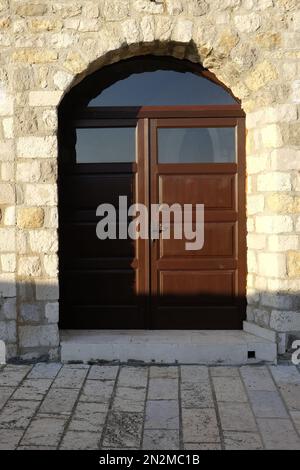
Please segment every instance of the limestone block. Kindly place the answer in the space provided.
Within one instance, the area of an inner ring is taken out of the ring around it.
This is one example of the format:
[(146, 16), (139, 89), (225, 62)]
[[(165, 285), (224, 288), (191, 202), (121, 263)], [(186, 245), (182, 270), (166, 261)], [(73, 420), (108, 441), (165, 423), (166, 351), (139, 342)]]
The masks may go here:
[(16, 255), (13, 253), (9, 253), (11, 254), (2, 254), (1, 257), (1, 267), (3, 272), (8, 272), (12, 273), (15, 272), (16, 266)]
[(270, 161), (272, 170), (283, 170), (287, 171), (294, 170), (300, 170), (300, 151), (292, 148), (283, 147), (285, 148), (279, 148), (272, 151)]
[(59, 70), (59, 71), (55, 73), (53, 77), (53, 81), (56, 87), (61, 90), (66, 90), (69, 85), (72, 81), (73, 79), (73, 75), (61, 70)]
[(29, 136), (25, 137), (21, 137), (17, 139), (17, 156), (23, 158), (51, 158), (49, 157), (57, 158), (57, 140), (56, 136), (48, 136), (44, 137), (36, 136)]
[(58, 55), (57, 51), (49, 49), (41, 48), (33, 49), (35, 48), (28, 48), (24, 49), (20, 48), (13, 52), (12, 57), (14, 62), (33, 64), (49, 63), (57, 60)]
[(20, 347), (30, 347), (57, 346), (59, 343), (58, 326), (53, 324), (54, 325), (44, 325), (34, 326), (28, 325), (19, 327), (19, 331)]
[(16, 285), (15, 274), (5, 273), (1, 274), (0, 275), (0, 297), (8, 298), (9, 297), (16, 297)]
[[(129, 13), (129, 0), (124, 0), (121, 2), (118, 0), (104, 0), (101, 4), (101, 12), (104, 18), (109, 21), (118, 21), (123, 19), (127, 17)], [(134, 6), (136, 6), (135, 3)], [(146, 2), (149, 3), (151, 2)]]
[(44, 211), (42, 208), (38, 207), (26, 207), (22, 208), (19, 208), (18, 212), (17, 213), (17, 225), (22, 228), (38, 228), (43, 226), (44, 220)]
[(187, 20), (179, 19), (176, 23), (174, 28), (172, 32), (172, 38), (174, 41), (183, 42), (189, 42), (192, 38), (193, 26), (193, 22), (189, 20)]
[(16, 168), (16, 181), (21, 182), (35, 182), (39, 181), (41, 175), (40, 164), (38, 161), (33, 160), (28, 162), (23, 162), (17, 163)]
[[(147, 0), (133, 0), (133, 8), (138, 11), (144, 13), (156, 14), (163, 13), (164, 11), (164, 5), (162, 0), (154, 2)], [(115, 0), (114, 0), (110, 3), (118, 3), (120, 2), (115, 2)], [(125, 4), (128, 2), (124, 2)]]
[(166, 0), (166, 6), (168, 14), (173, 15), (179, 15), (183, 10), (183, 6), (181, 0)]
[(21, 256), (19, 260), (18, 267), (18, 274), (22, 276), (31, 277), (31, 276), (36, 277), (41, 275), (41, 265), (40, 260), (38, 256)]
[(270, 327), (278, 331), (282, 332), (287, 331), (300, 331), (300, 312), (288, 311), (272, 310), (270, 320)]
[(258, 191), (291, 191), (291, 177), (289, 173), (275, 172), (273, 173), (267, 173), (258, 175), (257, 180), (257, 187)]
[(29, 240), (30, 246), (33, 252), (38, 253), (46, 253), (57, 252), (58, 248), (58, 239), (56, 230), (46, 229), (48, 230), (30, 230), (29, 235)]
[(23, 3), (23, 5), (22, 2), (16, 6), (16, 14), (23, 17), (32, 16), (40, 16), (44, 15), (47, 11), (47, 7), (46, 4), (32, 3), (34, 2)]
[(36, 296), (37, 300), (58, 300), (59, 294), (58, 284), (58, 280), (55, 278), (53, 279), (46, 279), (36, 280)]
[(0, 228), (0, 242), (1, 252), (11, 252), (15, 251), (15, 229), (13, 228)]
[(255, 12), (243, 15), (236, 15), (234, 18), (234, 22), (237, 28), (240, 32), (247, 33), (253, 32), (257, 30), (260, 26), (261, 22), (260, 16), (257, 14)]
[(284, 252), (290, 250), (297, 250), (297, 249), (299, 245), (299, 236), (295, 235), (270, 235), (268, 238), (268, 246), (270, 251), (280, 251)]
[(57, 203), (57, 188), (55, 184), (27, 184), (25, 188), (25, 198), (26, 204), (30, 205), (47, 206), (55, 206)]
[(52, 255), (44, 255), (43, 259), (44, 269), (46, 273), (49, 277), (54, 277), (57, 275), (58, 271), (58, 256), (54, 254), (50, 254)]
[(287, 257), (288, 275), (292, 277), (300, 277), (300, 251), (298, 251), (288, 252)]
[(45, 307), (45, 316), (48, 321), (48, 323), (57, 323), (59, 318), (59, 306), (58, 302), (50, 302), (52, 303), (47, 303)]
[(264, 208), (264, 196), (262, 195), (248, 195), (247, 200), (247, 212), (250, 216), (251, 215), (258, 213), (263, 212)]
[(286, 258), (284, 254), (274, 253), (258, 253), (257, 258), (258, 256), (258, 273), (263, 276), (278, 277), (285, 277), (287, 271), (286, 262)]
[(59, 104), (62, 94), (60, 91), (33, 91), (29, 93), (29, 105), (32, 106), (56, 106)]
[(264, 61), (257, 65), (251, 73), (246, 77), (245, 82), (249, 89), (253, 91), (257, 91), (265, 85), (276, 80), (278, 77), (278, 73), (276, 69), (273, 64), (267, 61)]
[(261, 129), (261, 133), (262, 145), (265, 148), (276, 148), (281, 146), (283, 142), (281, 131), (280, 127), (276, 124), (271, 124)]
[(256, 218), (256, 229), (257, 233), (275, 234), (293, 232), (293, 221), (290, 216), (278, 215), (257, 215)]
[(6, 207), (4, 213), (3, 222), (5, 226), (14, 226), (15, 224), (15, 206), (10, 206), (12, 207)]

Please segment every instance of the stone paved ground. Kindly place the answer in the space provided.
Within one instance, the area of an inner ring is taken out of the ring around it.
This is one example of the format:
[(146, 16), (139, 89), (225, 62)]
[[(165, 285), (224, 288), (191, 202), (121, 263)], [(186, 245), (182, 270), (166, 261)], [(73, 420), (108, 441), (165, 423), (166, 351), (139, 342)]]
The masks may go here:
[(0, 449), (190, 449), (300, 449), (300, 371), (294, 366), (249, 366), (239, 367), (171, 366), (91, 366), (80, 364), (65, 365), (54, 363), (49, 364), (41, 363), (33, 366), (21, 365), (8, 365), (0, 369)]

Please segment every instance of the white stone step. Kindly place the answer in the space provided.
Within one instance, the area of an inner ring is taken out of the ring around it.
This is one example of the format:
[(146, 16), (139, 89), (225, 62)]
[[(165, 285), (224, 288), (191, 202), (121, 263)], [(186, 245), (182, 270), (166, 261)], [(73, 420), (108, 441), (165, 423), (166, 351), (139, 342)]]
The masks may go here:
[(240, 330), (187, 330), (183, 331), (175, 330), (61, 330), (61, 358), (62, 362), (75, 361), (81, 361), (86, 362), (95, 360), (115, 361), (126, 362), (132, 360), (161, 363), (212, 364), (236, 365), (263, 362), (276, 363), (277, 353), (277, 346), (275, 342)]

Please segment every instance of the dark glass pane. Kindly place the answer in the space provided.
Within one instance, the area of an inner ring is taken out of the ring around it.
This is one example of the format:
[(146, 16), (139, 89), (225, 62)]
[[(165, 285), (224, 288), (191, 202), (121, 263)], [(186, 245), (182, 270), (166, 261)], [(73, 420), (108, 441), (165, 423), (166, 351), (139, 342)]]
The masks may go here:
[(235, 128), (212, 128), (158, 128), (158, 163), (227, 163), (236, 161)]
[(164, 105), (196, 105), (219, 104), (237, 104), (232, 96), (220, 86), (207, 79), (193, 73), (189, 72), (184, 73), (170, 70), (158, 70), (153, 72), (134, 73), (128, 77), (115, 83), (102, 91), (99, 95), (90, 101), (88, 107), (105, 106), (131, 106)]
[(102, 163), (125, 162), (131, 162), (135, 161), (135, 128), (115, 128), (84, 128), (76, 129), (76, 135), (77, 139), (76, 144), (76, 163)]

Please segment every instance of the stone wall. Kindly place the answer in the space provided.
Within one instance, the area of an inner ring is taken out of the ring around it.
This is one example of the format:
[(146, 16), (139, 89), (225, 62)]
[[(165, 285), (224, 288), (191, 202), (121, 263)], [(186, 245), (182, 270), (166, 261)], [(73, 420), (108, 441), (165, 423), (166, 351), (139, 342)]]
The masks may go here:
[(300, 13), (298, 0), (72, 0), (53, 1), (0, 0), (0, 206), (1, 210), (0, 231), (0, 337), (7, 341), (9, 357), (35, 358), (40, 356), (54, 358), (59, 355), (58, 315), (57, 190), (57, 107), (64, 94), (85, 76), (104, 65), (126, 57), (148, 53), (169, 55), (202, 63), (230, 88), (241, 101), (247, 115), (248, 231), (248, 321), (278, 332), (281, 353), (285, 348), (286, 333), (300, 332), (299, 292), (300, 288), (300, 141), (299, 118), (300, 88)]

